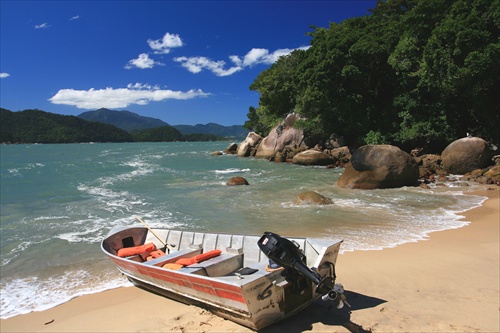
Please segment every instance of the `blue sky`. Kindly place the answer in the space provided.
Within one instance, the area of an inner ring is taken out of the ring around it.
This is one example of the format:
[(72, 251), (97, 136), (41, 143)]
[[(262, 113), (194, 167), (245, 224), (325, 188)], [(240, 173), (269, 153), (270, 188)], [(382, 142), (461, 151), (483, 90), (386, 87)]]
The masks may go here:
[(376, 0), (285, 1), (45, 1), (0, 1), (0, 106), (13, 111), (35, 108), (54, 113), (73, 115), (103, 107), (115, 110), (128, 110), (144, 116), (158, 118), (172, 125), (217, 123), (223, 125), (242, 125), (246, 120), (249, 106), (258, 107), (259, 94), (248, 89), (258, 74), (269, 67), (280, 56), (298, 48), (307, 48), (310, 43), (310, 26), (328, 27), (329, 22), (340, 22), (346, 18), (367, 15), (369, 9), (375, 7)]

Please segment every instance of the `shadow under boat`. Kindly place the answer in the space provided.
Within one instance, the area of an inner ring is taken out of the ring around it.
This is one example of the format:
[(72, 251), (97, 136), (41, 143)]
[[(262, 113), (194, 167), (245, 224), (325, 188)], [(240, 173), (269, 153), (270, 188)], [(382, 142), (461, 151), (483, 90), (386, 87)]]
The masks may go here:
[(347, 298), (351, 307), (345, 306), (341, 309), (338, 309), (331, 303), (318, 300), (314, 302), (307, 308), (285, 321), (279, 322), (258, 331), (264, 333), (270, 333), (285, 332), (296, 333), (310, 331), (314, 323), (321, 323), (327, 326), (341, 326), (345, 328), (350, 332), (355, 333), (366, 333), (371, 332), (371, 329), (363, 328), (362, 324), (351, 322), (351, 312), (364, 309), (373, 308), (379, 305), (387, 302), (386, 300), (346, 290), (344, 294)]

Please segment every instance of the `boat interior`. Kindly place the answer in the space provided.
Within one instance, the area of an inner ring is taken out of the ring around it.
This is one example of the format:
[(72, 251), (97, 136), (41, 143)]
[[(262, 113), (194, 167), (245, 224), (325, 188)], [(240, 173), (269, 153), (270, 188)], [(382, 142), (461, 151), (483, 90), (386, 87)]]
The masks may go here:
[[(157, 267), (176, 270), (180, 272), (201, 275), (211, 277), (225, 277), (229, 276), (241, 278), (245, 275), (252, 275), (260, 271), (256, 276), (267, 274), (283, 269), (278, 266), (269, 265), (269, 260), (260, 249), (257, 243), (261, 236), (204, 233), (185, 231), (156, 229), (152, 232), (145, 228), (137, 227), (115, 233), (108, 237), (103, 244), (104, 249), (112, 254), (117, 255), (122, 248), (131, 249), (137, 248), (137, 253), (130, 255), (122, 256), (126, 259)], [(319, 254), (312, 247), (308, 245), (306, 239), (290, 239), (303, 251), (308, 260), (306, 264), (311, 265)], [(154, 251), (143, 251), (143, 246), (154, 243)]]

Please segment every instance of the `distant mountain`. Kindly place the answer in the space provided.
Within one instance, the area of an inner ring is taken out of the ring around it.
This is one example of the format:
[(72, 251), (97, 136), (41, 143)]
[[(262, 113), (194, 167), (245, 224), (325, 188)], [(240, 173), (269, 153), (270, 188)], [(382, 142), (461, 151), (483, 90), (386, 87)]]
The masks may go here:
[(217, 124), (213, 123), (209, 123), (205, 125), (199, 124), (193, 126), (191, 125), (173, 125), (173, 127), (179, 130), (183, 135), (190, 134), (211, 134), (219, 136), (227, 137), (233, 139), (245, 139), (249, 131), (240, 125), (224, 126)]
[[(144, 130), (168, 126), (172, 126), (157, 118), (145, 117), (129, 111), (115, 111), (102, 108), (95, 111), (90, 111), (82, 113), (77, 117), (90, 121), (98, 122), (113, 125), (130, 133), (136, 134)], [(205, 125), (200, 124), (194, 125), (174, 125), (172, 127), (179, 131), (182, 135), (201, 134), (208, 134), (216, 136), (229, 138), (234, 140), (239, 139), (243, 140), (247, 136), (248, 132), (244, 127), (239, 125), (225, 126), (213, 123), (209, 123)], [(160, 133), (165, 133), (165, 128), (156, 132), (148, 134), (155, 137)]]
[(93, 142), (130, 142), (134, 141), (133, 137), (127, 132), (112, 125), (87, 121), (77, 117), (73, 116), (60, 115), (39, 110), (26, 110), (18, 112), (14, 112), (1, 108), (0, 111), (0, 142), (9, 143), (70, 143)]
[(82, 113), (77, 117), (90, 121), (110, 124), (129, 132), (133, 132), (153, 128), (167, 126), (171, 126), (159, 119), (141, 116), (135, 113), (127, 111), (115, 111), (103, 108), (94, 111), (90, 111)]

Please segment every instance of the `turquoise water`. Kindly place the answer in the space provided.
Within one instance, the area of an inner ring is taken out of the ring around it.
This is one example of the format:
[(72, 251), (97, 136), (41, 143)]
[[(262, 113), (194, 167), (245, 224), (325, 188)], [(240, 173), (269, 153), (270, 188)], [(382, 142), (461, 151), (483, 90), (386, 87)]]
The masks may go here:
[[(415, 188), (363, 191), (340, 189), (334, 184), (343, 170), (280, 164), (252, 158), (239, 158), (233, 155), (213, 156), (209, 153), (227, 148), (228, 142), (203, 143), (135, 143), (113, 144), (23, 145), (1, 145), (1, 227), (0, 232), (1, 318), (50, 308), (77, 296), (129, 285), (100, 250), (100, 242), (112, 227), (138, 224), (135, 214), (153, 227), (178, 228), (202, 231), (253, 234), (271, 231), (285, 235), (344, 238), (343, 251), (372, 250), (425, 239), (429, 232), (461, 227), (468, 223), (460, 220), (460, 212), (479, 206), (486, 198), (464, 194), (462, 188), (453, 188), (426, 190)], [(313, 190), (334, 200), (331, 206), (296, 206), (291, 202), (300, 192)], [(225, 185), (226, 181), (236, 175), (245, 177), (251, 185), (231, 187)]]

